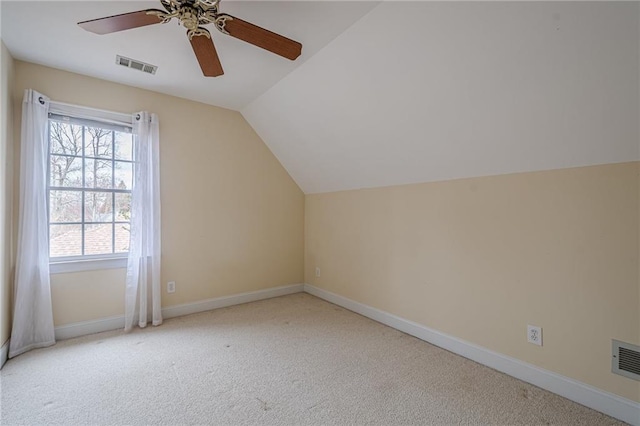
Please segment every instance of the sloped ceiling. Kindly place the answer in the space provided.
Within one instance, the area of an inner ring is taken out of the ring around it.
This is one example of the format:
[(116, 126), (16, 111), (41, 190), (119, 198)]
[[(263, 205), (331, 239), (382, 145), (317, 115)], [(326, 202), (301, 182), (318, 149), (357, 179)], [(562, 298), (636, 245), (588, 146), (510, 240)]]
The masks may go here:
[(484, 3), (386, 2), (379, 5), (298, 68), (241, 111), (304, 191), (311, 193), (627, 161), (639, 160), (639, 28), (639, 3), (573, 2), (506, 2)]

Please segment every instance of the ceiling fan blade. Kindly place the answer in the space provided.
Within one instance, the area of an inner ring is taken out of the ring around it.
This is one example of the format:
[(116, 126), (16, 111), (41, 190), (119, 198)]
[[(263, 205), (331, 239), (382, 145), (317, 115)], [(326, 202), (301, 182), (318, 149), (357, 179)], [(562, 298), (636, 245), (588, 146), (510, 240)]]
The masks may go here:
[(153, 9), (148, 10), (144, 10), (107, 17), (80, 22), (78, 24), (79, 26), (88, 31), (98, 34), (106, 34), (159, 23), (163, 21), (156, 15), (152, 14), (151, 15), (146, 12), (153, 11), (164, 12)]
[(234, 37), (254, 45), (291, 60), (295, 60), (301, 54), (302, 44), (298, 42), (285, 37), (235, 17), (230, 16), (232, 19), (225, 20), (224, 28), (229, 34)]
[(224, 72), (214, 45), (212, 38), (208, 37), (205, 35), (194, 35), (190, 41), (191, 45), (204, 75), (208, 77), (216, 77), (224, 74)]

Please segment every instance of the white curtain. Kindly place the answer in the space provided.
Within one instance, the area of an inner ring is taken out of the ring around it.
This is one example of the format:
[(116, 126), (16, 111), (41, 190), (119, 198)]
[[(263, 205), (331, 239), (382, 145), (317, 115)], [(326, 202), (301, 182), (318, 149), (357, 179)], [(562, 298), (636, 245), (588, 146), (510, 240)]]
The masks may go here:
[[(160, 266), (161, 248), (161, 223), (159, 169), (159, 125), (157, 115), (146, 112), (141, 112), (133, 115), (134, 155), (134, 182), (132, 190), (131, 211), (131, 235), (126, 278), (125, 305), (125, 331), (131, 331), (137, 316), (139, 327), (145, 327), (150, 315), (153, 326), (162, 324), (161, 305)], [(149, 297), (151, 301), (151, 311), (147, 310)]]
[(14, 311), (9, 353), (10, 358), (32, 349), (53, 345), (55, 341), (51, 299), (49, 268), (47, 185), (48, 143), (48, 121), (49, 99), (36, 91), (26, 89), (22, 109), (20, 182), (20, 196), (18, 226), (18, 240), (15, 278)]

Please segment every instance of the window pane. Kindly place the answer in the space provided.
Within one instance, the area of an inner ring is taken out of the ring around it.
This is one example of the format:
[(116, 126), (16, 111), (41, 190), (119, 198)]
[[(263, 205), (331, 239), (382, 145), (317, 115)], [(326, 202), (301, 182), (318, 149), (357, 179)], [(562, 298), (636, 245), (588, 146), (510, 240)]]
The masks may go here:
[(131, 133), (115, 132), (115, 158), (122, 160), (132, 160), (133, 139), (133, 135)]
[(82, 191), (49, 191), (49, 206), (50, 222), (81, 222), (82, 216)]
[[(49, 190), (49, 196), (50, 244), (50, 257), (91, 255), (100, 254), (125, 253), (129, 250), (130, 228), (131, 194), (107, 192), (103, 190), (131, 190), (133, 182), (133, 135), (122, 128), (86, 121), (76, 124), (73, 118), (50, 116), (49, 127), (49, 183), (51, 187), (69, 188), (69, 190)], [(84, 187), (85, 191), (73, 190)]]
[(70, 157), (54, 155), (50, 155), (50, 185), (53, 186), (82, 188), (82, 158), (78, 157)]
[(92, 157), (97, 157), (112, 158), (112, 130), (103, 129), (98, 127), (85, 127), (85, 156)]
[(130, 223), (115, 223), (115, 252), (117, 253), (128, 252), (129, 248), (130, 234)]
[(112, 253), (112, 236), (113, 226), (112, 222), (107, 224), (89, 225), (85, 225), (85, 255), (102, 254), (108, 254)]
[(130, 190), (132, 189), (133, 175), (133, 164), (124, 162), (116, 161), (114, 165), (115, 169), (114, 171), (115, 175), (115, 189), (125, 189)]
[(129, 221), (131, 214), (131, 193), (115, 193), (115, 221)]
[(50, 225), (50, 257), (82, 255), (81, 239), (82, 241), (81, 226), (83, 225)]
[(50, 121), (50, 152), (53, 154), (82, 155), (82, 126), (66, 124), (66, 123), (55, 121)]
[(85, 222), (109, 222), (113, 221), (112, 198), (113, 194), (106, 192), (97, 192), (87, 191), (85, 194)]
[(85, 186), (89, 188), (101, 188), (110, 189), (112, 186), (112, 162), (109, 160), (101, 160), (85, 159)]

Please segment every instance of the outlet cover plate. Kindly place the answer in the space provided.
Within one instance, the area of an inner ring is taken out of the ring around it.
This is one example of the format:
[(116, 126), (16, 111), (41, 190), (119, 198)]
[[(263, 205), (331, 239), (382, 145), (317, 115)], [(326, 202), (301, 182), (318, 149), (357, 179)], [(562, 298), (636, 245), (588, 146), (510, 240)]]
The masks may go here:
[(541, 327), (534, 326), (532, 325), (528, 325), (527, 328), (527, 341), (530, 343), (540, 346), (542, 346), (542, 331)]
[(167, 283), (167, 293), (175, 293), (175, 288), (176, 284), (175, 281), (171, 281)]

